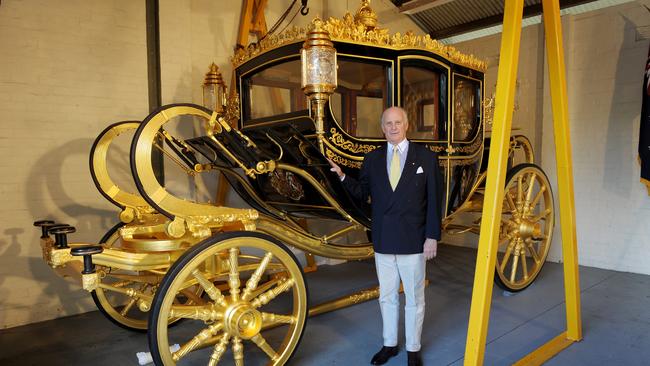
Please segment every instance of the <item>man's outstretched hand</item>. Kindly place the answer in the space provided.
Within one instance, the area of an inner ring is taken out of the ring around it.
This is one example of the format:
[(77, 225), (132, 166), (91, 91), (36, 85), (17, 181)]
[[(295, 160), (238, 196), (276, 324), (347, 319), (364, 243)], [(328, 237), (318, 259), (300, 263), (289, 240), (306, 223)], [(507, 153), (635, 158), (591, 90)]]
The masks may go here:
[(330, 171), (335, 172), (341, 180), (345, 176), (340, 167), (330, 159), (329, 158), (327, 159), (331, 167)]

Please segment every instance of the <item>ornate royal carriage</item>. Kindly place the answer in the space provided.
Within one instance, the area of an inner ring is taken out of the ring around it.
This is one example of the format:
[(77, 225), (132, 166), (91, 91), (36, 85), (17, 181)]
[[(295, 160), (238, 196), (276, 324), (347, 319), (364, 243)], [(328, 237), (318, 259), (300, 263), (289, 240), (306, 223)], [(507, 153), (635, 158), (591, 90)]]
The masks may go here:
[[(359, 260), (373, 257), (368, 203), (352, 200), (329, 169), (326, 157), (340, 164), (347, 175), (357, 176), (364, 154), (384, 144), (378, 119), (384, 108), (398, 104), (407, 111), (409, 122), (408, 138), (438, 153), (444, 182), (443, 226), (448, 234), (478, 232), (483, 197), (486, 114), (484, 87), (485, 63), (432, 39), (407, 33), (392, 35), (377, 26), (377, 19), (365, 0), (355, 16), (348, 14), (342, 19), (314, 20), (308, 31), (295, 28), (234, 54), (236, 92), (213, 111), (197, 105), (177, 104), (161, 107), (142, 121), (113, 123), (98, 136), (91, 150), (90, 169), (98, 190), (120, 210), (119, 221), (97, 244), (69, 243), (66, 236), (76, 229), (44, 219), (34, 223), (42, 228), (41, 244), (45, 261), (59, 271), (81, 270), (83, 287), (91, 293), (99, 309), (116, 324), (132, 330), (148, 330), (150, 347), (156, 364), (168, 365), (201, 358), (210, 365), (218, 364), (225, 352), (231, 352), (236, 364), (243, 364), (245, 358), (255, 363), (284, 364), (299, 344), (307, 316), (377, 297), (375, 288), (308, 308), (307, 287), (301, 266), (288, 246), (328, 258)], [(533, 282), (545, 262), (553, 228), (553, 201), (549, 183), (543, 171), (533, 163), (532, 147), (524, 136), (513, 136), (496, 272), (498, 284), (511, 291), (520, 291)], [(110, 147), (121, 136), (130, 138), (130, 171), (138, 191), (130, 192), (109, 173)], [(218, 174), (251, 208), (231, 208), (211, 203), (202, 191), (215, 192)], [(215, 96), (220, 101), (226, 90), (219, 89)], [(169, 351), (174, 342), (181, 346), (176, 352)]]

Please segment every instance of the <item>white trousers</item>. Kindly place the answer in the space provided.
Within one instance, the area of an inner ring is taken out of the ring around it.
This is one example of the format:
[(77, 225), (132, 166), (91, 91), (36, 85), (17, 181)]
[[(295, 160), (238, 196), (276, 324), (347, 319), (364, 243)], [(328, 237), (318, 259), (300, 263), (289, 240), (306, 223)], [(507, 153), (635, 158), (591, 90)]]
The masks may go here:
[(425, 299), (424, 295), (425, 273), (426, 262), (423, 254), (398, 255), (375, 253), (376, 270), (379, 281), (380, 293), (379, 300), (383, 323), (383, 338), (384, 346), (392, 347), (398, 345), (399, 299), (400, 278), (403, 284), (406, 302), (405, 307), (405, 322), (406, 350), (410, 352), (418, 352), (421, 347), (421, 334), (424, 316)]

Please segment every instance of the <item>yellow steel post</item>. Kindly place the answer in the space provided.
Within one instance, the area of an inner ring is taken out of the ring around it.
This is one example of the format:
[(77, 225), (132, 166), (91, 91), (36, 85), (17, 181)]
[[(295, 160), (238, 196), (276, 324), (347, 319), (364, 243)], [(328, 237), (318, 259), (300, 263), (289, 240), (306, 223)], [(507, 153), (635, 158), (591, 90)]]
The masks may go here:
[(505, 4), (503, 28), (496, 91), (495, 105), (486, 183), (476, 267), (464, 361), (464, 365), (481, 365), (483, 362), (490, 310), (492, 292), (505, 181), (509, 139), (514, 105), (514, 95), (517, 72), (523, 9), (523, 0), (506, 0)]
[(560, 204), (560, 217), (564, 266), (564, 278), (567, 322), (567, 338), (574, 341), (578, 341), (582, 338), (577, 247), (575, 224), (575, 213), (571, 150), (565, 70), (559, 0), (543, 0), (543, 20), (545, 31), (547, 54), (551, 92), (557, 167), (558, 187), (558, 193)]

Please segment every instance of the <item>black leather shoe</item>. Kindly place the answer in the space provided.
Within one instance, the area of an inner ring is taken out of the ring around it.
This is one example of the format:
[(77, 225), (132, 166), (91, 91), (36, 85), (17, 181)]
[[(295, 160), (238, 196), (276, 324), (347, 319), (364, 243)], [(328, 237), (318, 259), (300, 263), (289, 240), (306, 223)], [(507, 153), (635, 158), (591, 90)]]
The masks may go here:
[(421, 358), (419, 350), (418, 352), (407, 352), (408, 358), (408, 366), (422, 366), (423, 364)]
[(399, 352), (399, 346), (389, 347), (383, 346), (379, 352), (378, 352), (372, 357), (371, 362), (372, 365), (382, 365), (386, 363), (390, 358), (396, 356)]

